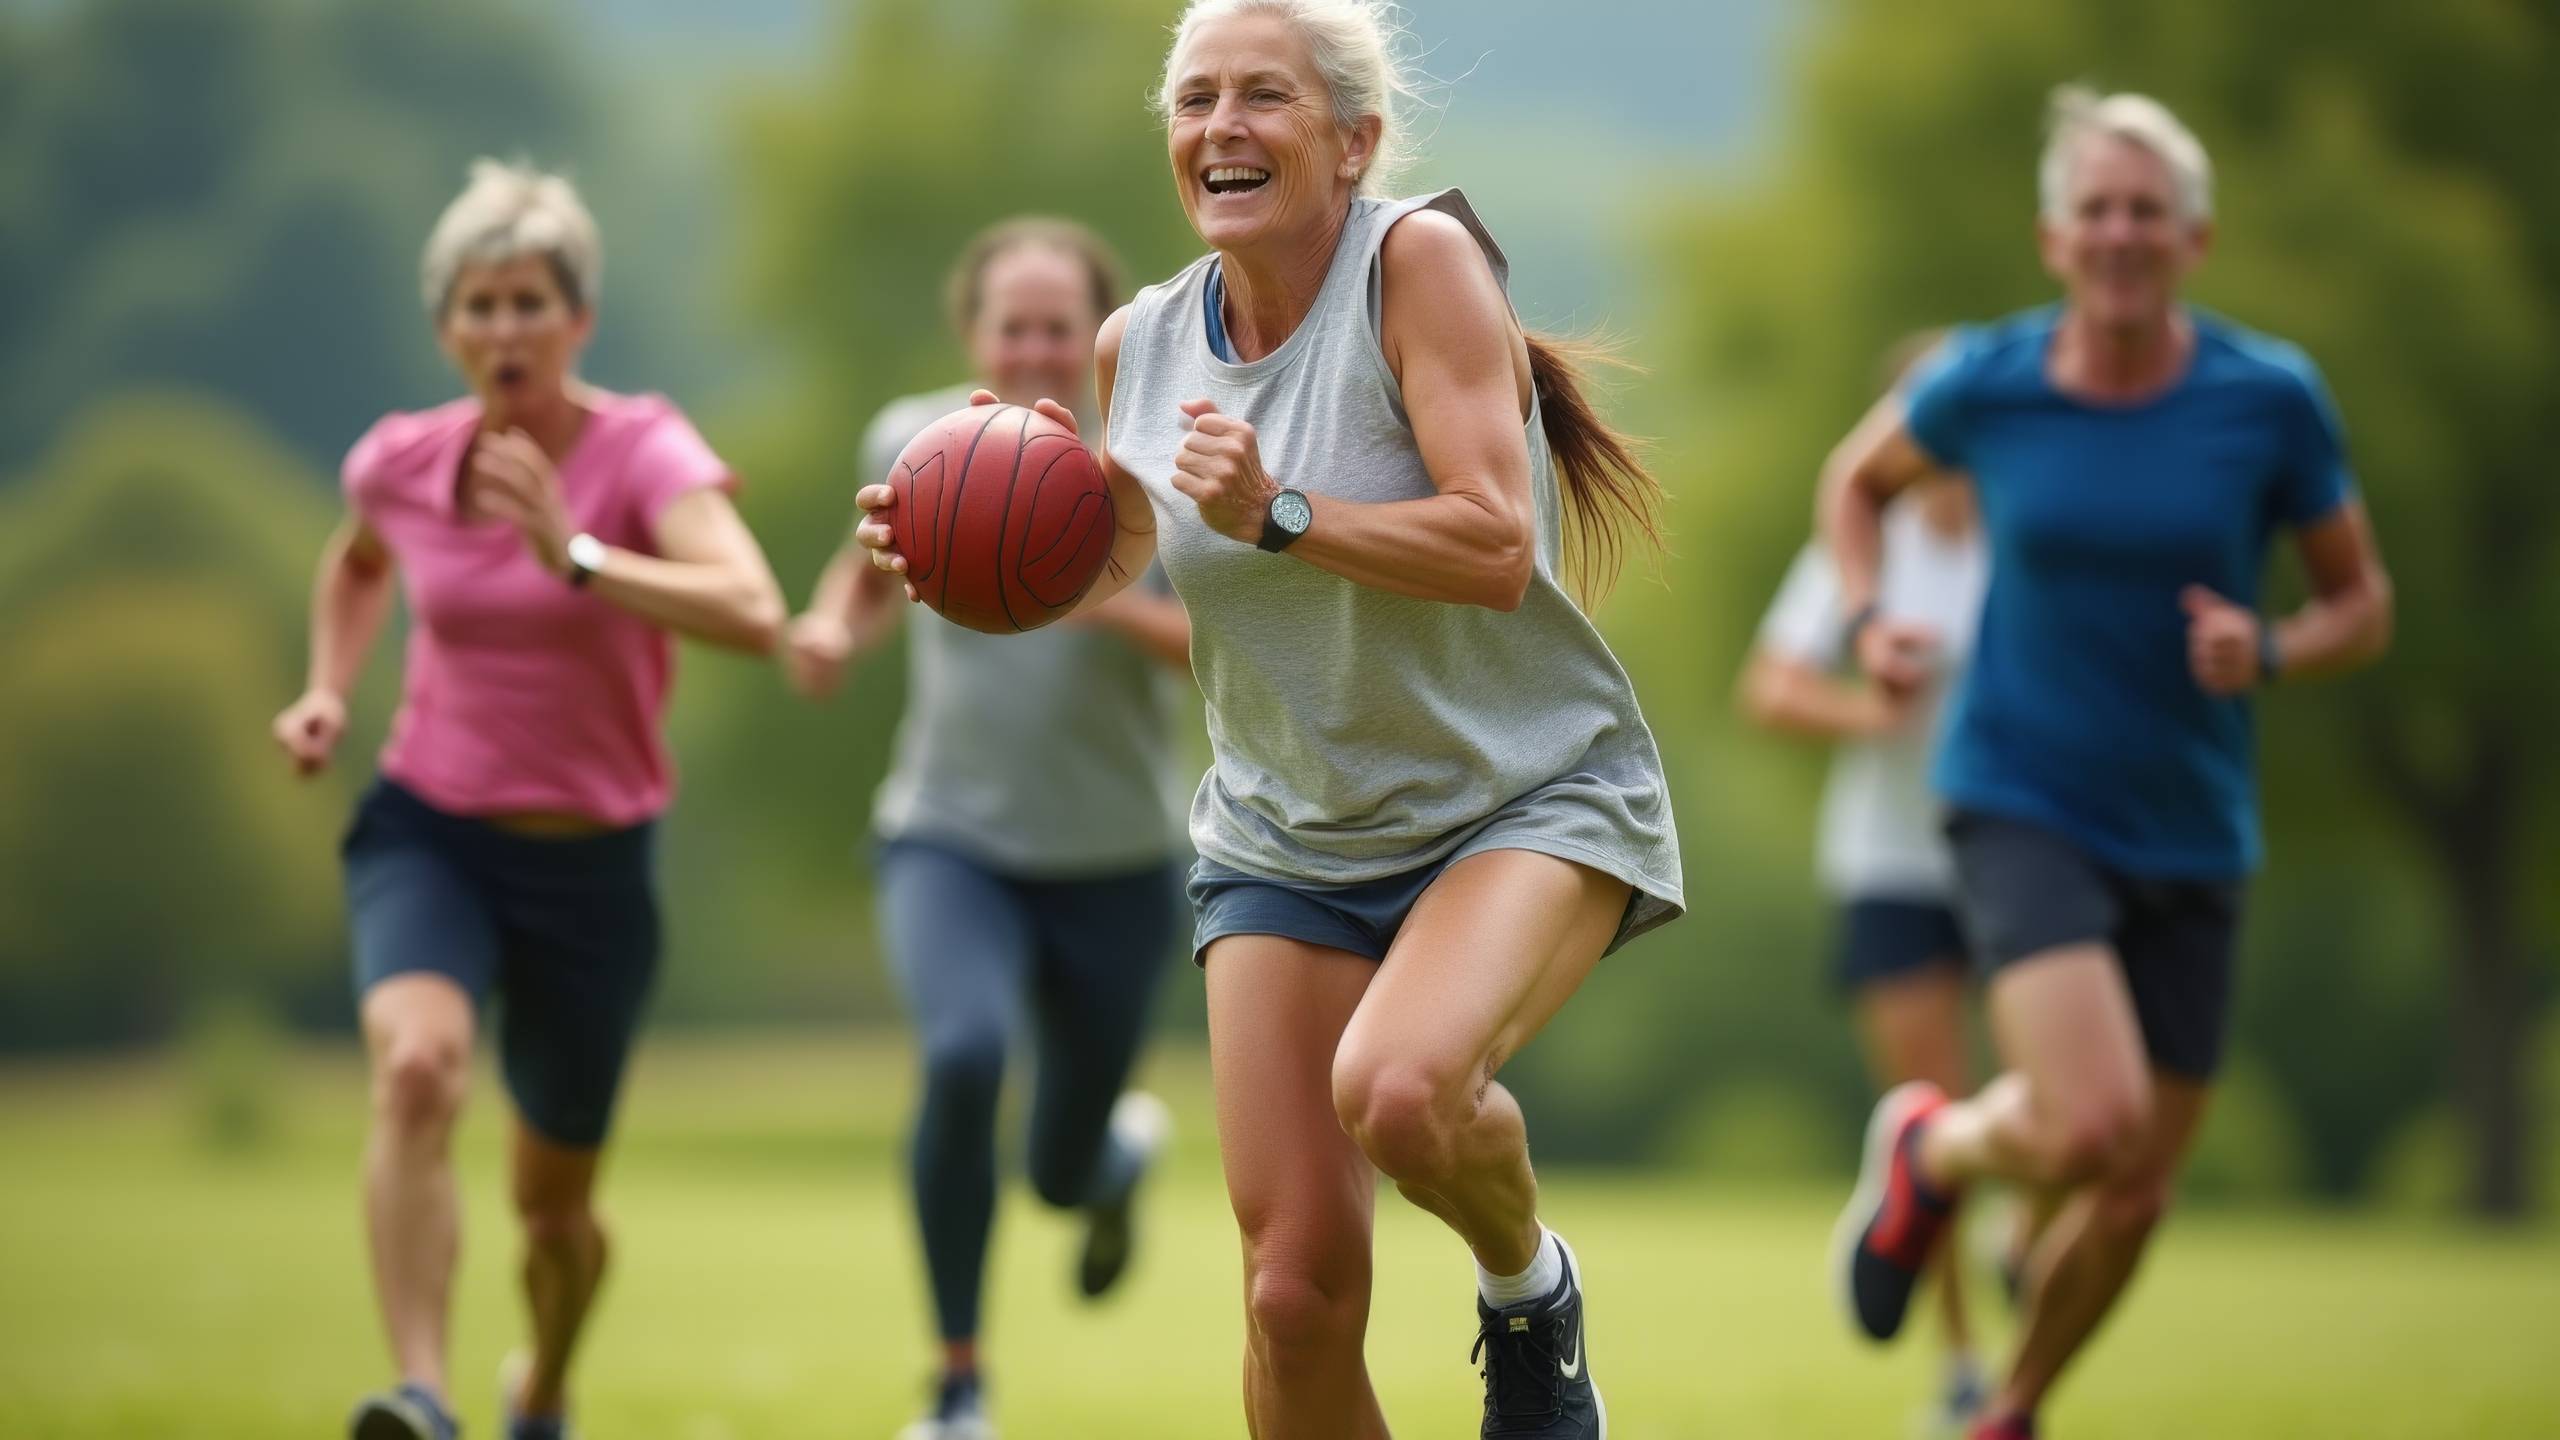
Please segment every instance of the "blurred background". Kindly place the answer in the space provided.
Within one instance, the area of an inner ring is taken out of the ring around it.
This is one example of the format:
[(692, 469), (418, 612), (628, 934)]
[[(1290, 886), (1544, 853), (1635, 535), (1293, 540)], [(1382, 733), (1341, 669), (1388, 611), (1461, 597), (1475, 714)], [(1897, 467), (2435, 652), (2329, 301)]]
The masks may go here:
[[(1672, 490), (1670, 557), (1621, 585), (1600, 619), (1635, 679), (1674, 780), (1693, 918), (1617, 957), (1514, 1070), (1546, 1164), (1599, 1216), (1574, 1232), (1585, 1255), (1686, 1256), (1787, 1319), (1724, 1318), (1751, 1378), (1616, 1361), (1648, 1433), (1885, 1434), (1903, 1388), (1831, 1337), (1808, 1279), (1868, 1094), (1822, 966), (1830, 922), (1809, 874), (1821, 757), (1744, 731), (1729, 693), (1756, 620), (1806, 529), (1817, 461), (1869, 401), (1879, 353), (1900, 334), (2048, 299), (2029, 239), (2043, 95), (2066, 78), (2157, 94), (2202, 135), (2219, 169), (2220, 240), (2196, 297), (2306, 347), (2331, 378), (2400, 600), (2398, 648), (2352, 682), (2279, 690), (2260, 707), (2272, 864), (2252, 896), (2233, 1064), (2190, 1179), (2195, 1218), (2064, 1404), (2078, 1434), (2224, 1434), (2560, 1434), (2560, 1391), (2520, 1336), (2560, 1333), (2560, 1034), (2560, 756), (2543, 729), (2560, 710), (2559, 9), (2543, 0), (2384, 5), (2208, 0), (1409, 0), (1442, 87), (1419, 187), (1463, 184), (1513, 257), (1516, 300), (1533, 325), (1614, 334), (1639, 364), (1612, 399)], [(888, 398), (962, 377), (937, 309), (947, 259), (983, 223), (1025, 209), (1085, 219), (1151, 279), (1194, 255), (1147, 108), (1173, 0), (442, 0), (0, 0), (0, 1434), (317, 1434), (382, 1369), (361, 1282), (353, 1174), (362, 1105), (334, 847), (397, 693), (397, 644), (383, 644), (337, 770), (297, 785), (265, 732), (301, 680), (307, 590), (345, 448), (377, 416), (455, 392), (415, 299), (417, 251), (474, 155), (523, 155), (574, 175), (603, 224), (608, 265), (589, 379), (674, 396), (746, 478), (742, 502), (796, 606), (848, 522), (859, 431)], [(674, 944), (627, 1113), (626, 1277), (595, 1342), (600, 1410), (632, 1435), (886, 1434), (925, 1371), (925, 1323), (903, 1253), (889, 1294), (846, 1296), (856, 1259), (905, 1238), (893, 1161), (908, 1085), (859, 851), (901, 691), (895, 656), (873, 660), (836, 704), (801, 705), (764, 665), (688, 652), (672, 724), (684, 784), (663, 851)], [(1202, 1363), (1162, 1362), (1188, 1417), (1105, 1424), (1113, 1364), (1022, 1359), (1010, 1396), (1018, 1434), (1233, 1434), (1234, 1268), (1204, 1107), (1197, 975), (1169, 972), (1157, 1072), (1191, 1134), (1165, 1228), (1198, 1252), (1085, 1331), (1065, 1317), (1059, 1234), (1006, 1250), (993, 1351), (1159, 1340), (1179, 1315)], [(2191, 1312), (2349, 1273), (2394, 1292), (2346, 1292), (2283, 1379), (2232, 1362), (2268, 1338), (2239, 1315), (2218, 1343)], [(493, 1357), (512, 1331), (490, 1116), (464, 1139), (480, 1224), (461, 1342)], [(1465, 1416), (1464, 1327), (1416, 1304), (1411, 1355), (1381, 1339), (1389, 1396)], [(2478, 1399), (2467, 1428), (2400, 1427), (2374, 1370)], [(1447, 1263), (1447, 1240), (1392, 1216), (1388, 1233)]]

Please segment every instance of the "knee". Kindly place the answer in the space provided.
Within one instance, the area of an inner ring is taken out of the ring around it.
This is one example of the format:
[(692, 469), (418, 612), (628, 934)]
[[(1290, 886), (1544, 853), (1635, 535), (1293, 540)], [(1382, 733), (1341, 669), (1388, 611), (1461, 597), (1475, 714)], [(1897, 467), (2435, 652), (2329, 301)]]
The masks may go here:
[(1366, 1261), (1349, 1254), (1324, 1255), (1299, 1247), (1255, 1246), (1248, 1261), (1246, 1283), (1248, 1319), (1257, 1352), (1272, 1367), (1283, 1370), (1347, 1349), (1356, 1354), (1361, 1346), (1368, 1302)]
[(468, 1054), (464, 1042), (447, 1036), (396, 1036), (380, 1053), (375, 1064), (375, 1096), (378, 1116), (394, 1130), (413, 1135), (440, 1133), (449, 1127), (461, 1108), (467, 1085)]
[(992, 1112), (999, 1096), (1005, 1059), (1006, 1037), (993, 1027), (971, 1027), (929, 1037), (923, 1058), (927, 1105), (938, 1106), (954, 1105)]
[(1370, 1060), (1347, 1054), (1334, 1066), (1333, 1097), (1340, 1125), (1382, 1173), (1402, 1182), (1427, 1182), (1454, 1169), (1466, 1102), (1462, 1087), (1418, 1064), (1394, 1059)]
[(1028, 1178), (1035, 1193), (1044, 1204), (1054, 1209), (1071, 1209), (1085, 1204), (1091, 1197), (1090, 1193), (1094, 1180), (1092, 1156), (1070, 1160), (1048, 1148), (1035, 1146), (1028, 1169)]
[(2102, 1186), (2095, 1195), (2094, 1223), (2106, 1233), (2123, 1241), (2139, 1242), (2158, 1226), (2173, 1204), (2174, 1184), (2168, 1175), (2146, 1173), (2126, 1176)]
[(2057, 1182), (2075, 1186), (2103, 1182), (2126, 1171), (2138, 1155), (2150, 1123), (2148, 1100), (2137, 1089), (2084, 1100), (2063, 1113), (2051, 1134), (2051, 1161)]
[(602, 1229), (586, 1196), (518, 1195), (515, 1209), (528, 1247), (539, 1252), (582, 1251)]

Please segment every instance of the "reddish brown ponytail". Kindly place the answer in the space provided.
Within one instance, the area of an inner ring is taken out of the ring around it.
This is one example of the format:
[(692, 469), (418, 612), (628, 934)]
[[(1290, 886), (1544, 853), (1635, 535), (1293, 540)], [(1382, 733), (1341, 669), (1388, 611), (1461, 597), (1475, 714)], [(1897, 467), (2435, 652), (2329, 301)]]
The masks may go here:
[(1648, 550), (1658, 553), (1663, 542), (1659, 516), (1664, 490), (1641, 460), (1641, 442), (1610, 426), (1592, 405), (1584, 390), (1584, 372), (1595, 364), (1634, 368), (1604, 342), (1524, 331), (1543, 428), (1551, 450), (1568, 519), (1565, 537), (1567, 567), (1585, 607), (1595, 606), (1610, 592), (1623, 565), (1629, 532), (1640, 536)]

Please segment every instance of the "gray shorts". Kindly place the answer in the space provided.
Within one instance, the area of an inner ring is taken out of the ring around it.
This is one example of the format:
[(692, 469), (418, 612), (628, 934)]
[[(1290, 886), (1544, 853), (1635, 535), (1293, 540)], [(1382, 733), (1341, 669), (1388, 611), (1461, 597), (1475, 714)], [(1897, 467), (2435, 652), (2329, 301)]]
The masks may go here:
[(2150, 1059), (2161, 1068), (2198, 1081), (2210, 1080), (2219, 1069), (2227, 1038), (2234, 955), (2245, 887), (2240, 881), (2144, 878), (2106, 866), (2068, 837), (2035, 823), (1959, 809), (1946, 823), (1958, 871), (1961, 918), (1977, 964), (1987, 981), (2005, 968), (2061, 947), (2097, 942), (2112, 947), (2132, 998)]

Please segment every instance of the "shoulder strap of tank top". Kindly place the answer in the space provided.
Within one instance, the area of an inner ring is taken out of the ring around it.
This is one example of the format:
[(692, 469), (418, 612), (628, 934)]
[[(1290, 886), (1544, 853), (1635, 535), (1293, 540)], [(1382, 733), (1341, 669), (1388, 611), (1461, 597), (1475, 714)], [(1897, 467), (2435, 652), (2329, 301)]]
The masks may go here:
[(1372, 336), (1382, 335), (1383, 299), (1383, 267), (1378, 261), (1385, 237), (1394, 224), (1415, 211), (1432, 208), (1460, 221), (1482, 249), (1507, 297), (1508, 289), (1508, 262), (1505, 254), (1461, 190), (1455, 188), (1387, 203), (1377, 215), (1365, 240), (1366, 300), (1367, 323)]

